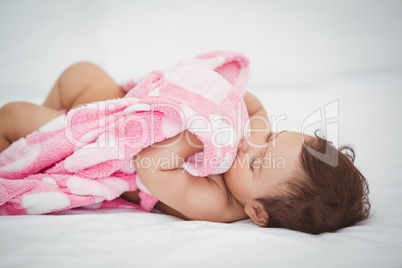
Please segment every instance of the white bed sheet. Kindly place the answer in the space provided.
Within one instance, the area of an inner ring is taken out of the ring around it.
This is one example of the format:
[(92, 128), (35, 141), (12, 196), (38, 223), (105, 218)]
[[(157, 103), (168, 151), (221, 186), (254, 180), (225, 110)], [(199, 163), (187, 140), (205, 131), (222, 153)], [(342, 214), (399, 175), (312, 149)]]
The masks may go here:
[[(260, 98), (271, 117), (284, 118), (276, 125), (278, 130), (287, 129), (301, 132), (303, 123), (312, 113), (334, 102), (338, 104), (338, 116), (326, 123), (336, 123), (339, 129), (339, 144), (353, 144), (357, 154), (356, 164), (369, 181), (373, 216), (365, 224), (315, 236), (283, 229), (257, 227), (249, 220), (226, 224), (196, 221), (188, 222), (164, 214), (127, 210), (73, 210), (49, 216), (14, 216), (0, 217), (0, 267), (189, 267), (294, 267), (402, 267), (402, 168), (401, 139), (402, 55), (399, 49), (402, 45), (402, 9), (399, 1), (373, 1), (336, 1), (330, 2), (304, 1), (302, 5), (297, 1), (247, 1), (237, 4), (230, 2), (187, 5), (182, 2), (156, 2), (152, 4), (121, 1), (4, 1), (0, 2), (0, 106), (8, 101), (23, 100), (40, 104), (61, 71), (71, 63), (81, 60), (89, 60), (100, 65), (117, 81), (140, 76), (154, 69), (173, 66), (180, 59), (218, 48), (242, 51), (252, 59), (252, 76), (248, 90)], [(326, 120), (322, 121), (307, 130), (325, 126)], [(209, 29), (209, 33), (199, 31), (202, 27)]]

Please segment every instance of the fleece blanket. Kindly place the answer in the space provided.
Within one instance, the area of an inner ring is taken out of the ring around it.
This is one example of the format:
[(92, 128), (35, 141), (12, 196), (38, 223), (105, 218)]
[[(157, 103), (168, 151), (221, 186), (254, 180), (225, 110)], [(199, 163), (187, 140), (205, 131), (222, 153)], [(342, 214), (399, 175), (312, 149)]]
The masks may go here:
[[(235, 159), (239, 141), (249, 135), (244, 126), (249, 117), (243, 99), (245, 86), (249, 76), (249, 61), (244, 55), (229, 51), (214, 51), (181, 62), (173, 68), (151, 72), (137, 84), (130, 80), (123, 88), (128, 92), (124, 98), (97, 102), (76, 108), (44, 125), (38, 130), (15, 142), (0, 154), (0, 215), (45, 214), (78, 207), (93, 208), (137, 207), (150, 212), (158, 200), (145, 188), (135, 170), (132, 158), (144, 148), (179, 134), (186, 129), (195, 134), (204, 143), (204, 150), (189, 157), (180, 167), (195, 176), (204, 176), (226, 172)], [(140, 190), (141, 205), (135, 205), (119, 198), (123, 192)]]

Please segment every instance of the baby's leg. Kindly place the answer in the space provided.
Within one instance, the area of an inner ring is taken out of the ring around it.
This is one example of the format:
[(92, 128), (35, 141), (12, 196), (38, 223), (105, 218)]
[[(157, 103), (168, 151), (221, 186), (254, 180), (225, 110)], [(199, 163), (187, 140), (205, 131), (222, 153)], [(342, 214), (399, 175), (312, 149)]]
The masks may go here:
[(6, 148), (13, 142), (27, 135), (61, 114), (60, 109), (65, 108), (68, 110), (78, 105), (92, 102), (124, 97), (125, 93), (120, 88), (102, 69), (88, 62), (79, 62), (67, 68), (57, 80), (53, 88), (42, 106), (24, 102), (15, 102), (4, 105), (0, 110), (0, 152)]
[(64, 108), (69, 110), (78, 105), (92, 102), (124, 97), (125, 94), (109, 75), (108, 75), (100, 68), (95, 65), (88, 62), (79, 62), (67, 68), (60, 76), (42, 106), (57, 110)]
[(0, 152), (7, 148), (11, 143), (23, 137), (38, 129), (43, 125), (62, 114), (61, 112), (45, 107), (26, 102), (13, 102), (7, 104), (0, 108)]

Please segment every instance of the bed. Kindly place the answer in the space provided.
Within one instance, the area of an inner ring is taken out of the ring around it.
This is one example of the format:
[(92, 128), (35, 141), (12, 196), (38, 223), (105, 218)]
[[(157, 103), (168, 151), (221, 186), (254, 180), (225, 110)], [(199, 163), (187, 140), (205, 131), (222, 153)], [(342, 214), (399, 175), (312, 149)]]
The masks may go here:
[(215, 49), (229, 49), (243, 53), (251, 59), (251, 79), (247, 89), (262, 101), (276, 130), (312, 131), (318, 128), (327, 129), (328, 137), (337, 145), (352, 144), (356, 151), (356, 165), (369, 181), (372, 216), (367, 222), (332, 233), (313, 235), (277, 228), (259, 228), (250, 219), (228, 224), (197, 221), (186, 221), (155, 211), (151, 213), (130, 209), (77, 209), (46, 215), (0, 217), (0, 267), (282, 267), (402, 267), (402, 261), (402, 142), (401, 138), (402, 62), (402, 3), (398, 1), (296, 1), (204, 1), (191, 4), (183, 1), (2, 1), (0, 6), (0, 105), (13, 101), (29, 101), (40, 105), (60, 73), (69, 65), (78, 61), (90, 61), (99, 65), (118, 82), (139, 78), (153, 70), (171, 67), (180, 60)]

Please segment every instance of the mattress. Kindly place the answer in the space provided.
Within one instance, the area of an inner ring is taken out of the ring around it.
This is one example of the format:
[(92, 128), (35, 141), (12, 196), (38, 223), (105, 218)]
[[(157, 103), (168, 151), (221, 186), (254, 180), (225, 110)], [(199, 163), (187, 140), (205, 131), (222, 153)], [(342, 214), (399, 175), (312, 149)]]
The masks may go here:
[[(190, 4), (180, 1), (133, 2), (123, 1), (0, 1), (0, 105), (13, 101), (29, 101), (40, 105), (60, 73), (69, 65), (78, 61), (91, 61), (102, 67), (118, 82), (140, 77), (153, 70), (171, 67), (181, 59), (216, 49), (229, 49), (242, 52), (251, 59), (251, 79), (247, 90), (258, 97), (266, 109), (275, 130), (306, 131), (309, 135), (316, 129), (330, 129), (328, 136), (336, 145), (351, 144), (356, 152), (356, 165), (369, 182), (372, 215), (367, 222), (331, 233), (312, 235), (279, 228), (259, 228), (250, 219), (227, 224), (198, 221), (186, 221), (155, 211), (151, 213), (129, 209), (75, 209), (47, 215), (0, 217), (0, 267), (189, 267), (402, 267), (402, 155), (401, 124), (402, 76), (402, 4), (398, 1), (294, 1), (223, 1), (218, 3), (207, 1)], [(311, 121), (313, 114), (320, 115), (318, 119)]]

